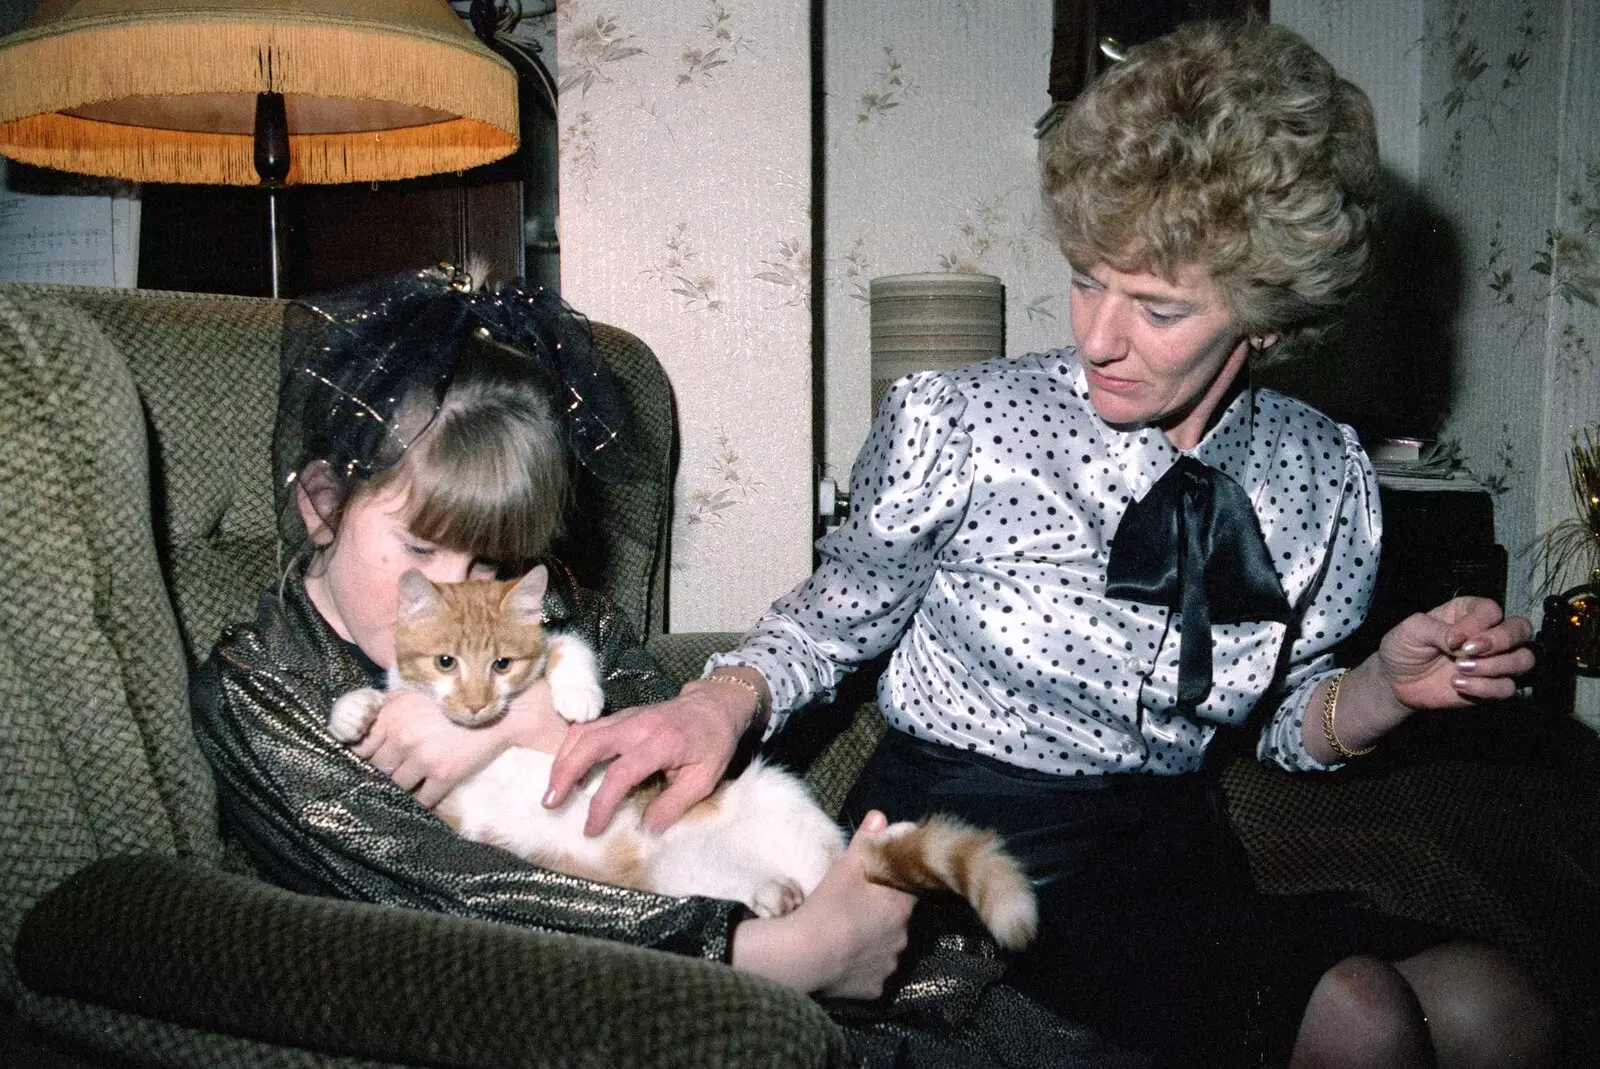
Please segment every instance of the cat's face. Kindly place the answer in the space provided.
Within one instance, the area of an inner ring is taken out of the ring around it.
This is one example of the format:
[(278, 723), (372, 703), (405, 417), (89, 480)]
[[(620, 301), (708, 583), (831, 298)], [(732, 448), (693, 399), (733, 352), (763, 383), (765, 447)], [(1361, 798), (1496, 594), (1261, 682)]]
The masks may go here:
[(543, 673), (547, 650), (541, 626), (541, 604), (548, 580), (547, 570), (540, 565), (519, 581), (475, 581), (436, 585), (415, 569), (401, 576), (398, 589), (395, 671), (408, 686), (433, 694), (450, 720), (467, 727), (488, 724), (503, 715), (511, 701)]
[(403, 483), (379, 492), (360, 493), (348, 503), (336, 533), (324, 523), (301, 485), (296, 497), (313, 542), (323, 549), (320, 567), (307, 572), (306, 589), (318, 611), (342, 638), (357, 644), (377, 665), (387, 668), (394, 664), (397, 617), (396, 591), (402, 573), (417, 568), (436, 583), (494, 578), (496, 564), (430, 544), (410, 533), (407, 488)]

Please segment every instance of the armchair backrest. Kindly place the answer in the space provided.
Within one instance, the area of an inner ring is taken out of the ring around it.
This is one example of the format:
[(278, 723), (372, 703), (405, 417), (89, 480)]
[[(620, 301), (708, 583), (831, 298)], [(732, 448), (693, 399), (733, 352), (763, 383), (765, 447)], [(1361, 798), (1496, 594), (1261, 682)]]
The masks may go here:
[[(103, 856), (151, 851), (216, 860), (220, 855), (211, 779), (190, 733), (186, 676), (229, 623), (254, 618), (257, 596), (277, 575), (279, 554), (270, 458), (284, 304), (271, 300), (100, 288), (0, 284), (0, 765), (12, 794), (0, 816), (0, 997), (14, 983), (8, 954), (22, 913), (70, 873)], [(611, 592), (631, 621), (647, 633), (663, 630), (662, 594), (674, 427), (670, 387), (651, 351), (628, 333), (596, 323), (598, 349), (621, 379), (635, 431), (632, 476), (619, 484), (579, 483), (584, 522), (563, 548), (584, 583)]]

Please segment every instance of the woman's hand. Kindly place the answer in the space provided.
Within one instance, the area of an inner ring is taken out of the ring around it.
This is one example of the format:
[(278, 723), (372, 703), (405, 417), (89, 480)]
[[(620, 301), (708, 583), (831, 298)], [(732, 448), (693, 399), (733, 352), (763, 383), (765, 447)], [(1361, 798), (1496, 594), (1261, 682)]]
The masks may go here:
[(686, 684), (678, 697), (665, 702), (629, 709), (590, 723), (572, 726), (555, 758), (544, 803), (548, 808), (561, 805), (574, 785), (584, 780), (592, 767), (609, 761), (600, 786), (590, 801), (584, 834), (596, 836), (605, 830), (625, 795), (655, 772), (664, 772), (669, 784), (647, 808), (643, 821), (652, 832), (662, 832), (717, 786), (760, 705), (764, 704), (765, 682), (755, 694), (745, 686), (721, 680), (720, 675), (738, 672), (741, 679), (760, 676), (748, 669), (736, 669)]
[(1463, 707), (1477, 701), (1509, 698), (1515, 692), (1515, 677), (1529, 672), (1534, 664), (1534, 654), (1528, 646), (1533, 634), (1531, 622), (1520, 616), (1505, 617), (1496, 601), (1479, 597), (1459, 597), (1426, 613), (1415, 614), (1394, 627), (1383, 639), (1376, 657), (1397, 701), (1411, 710)]
[[(1362, 749), (1395, 728), (1417, 710), (1465, 707), (1479, 701), (1510, 698), (1516, 689), (1515, 677), (1533, 669), (1532, 624), (1522, 616), (1505, 617), (1496, 601), (1477, 597), (1459, 597), (1426, 613), (1413, 614), (1385, 634), (1376, 653), (1343, 676), (1338, 694), (1335, 733), (1346, 749)], [(1304, 731), (1305, 746), (1313, 758), (1327, 765), (1344, 760), (1328, 743), (1321, 728), (1328, 682), (1317, 686), (1309, 702)]]
[(822, 881), (795, 911), (782, 917), (746, 920), (735, 928), (731, 963), (733, 967), (785, 983), (802, 991), (836, 998), (873, 999), (882, 994), (884, 982), (895, 970), (907, 942), (907, 926), (915, 900), (913, 895), (867, 881), (863, 855), (866, 838), (888, 825), (883, 815), (875, 810), (866, 816), (847, 850), (825, 875)]
[(365, 737), (351, 749), (430, 809), (459, 784), (482, 769), (513, 744), (552, 751), (561, 743), (561, 733), (552, 734), (550, 724), (557, 724), (556, 732), (565, 732), (551, 705), (548, 684), (541, 680), (525, 691), (498, 721), (478, 727), (465, 727), (449, 721), (430, 696), (404, 691), (389, 696)]

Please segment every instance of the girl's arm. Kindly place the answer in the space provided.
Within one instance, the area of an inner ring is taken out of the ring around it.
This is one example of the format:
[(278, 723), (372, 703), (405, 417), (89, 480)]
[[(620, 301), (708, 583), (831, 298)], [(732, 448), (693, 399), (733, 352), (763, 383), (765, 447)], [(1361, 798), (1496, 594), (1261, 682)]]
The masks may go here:
[(265, 878), (300, 892), (401, 906), (610, 939), (718, 961), (728, 961), (734, 925), (749, 915), (738, 903), (706, 898), (673, 898), (591, 884), (533, 866), (500, 849), (461, 838), (403, 790), (335, 740), (324, 726), (334, 696), (369, 682), (296, 588), (280, 603), (268, 605), (255, 627), (235, 629), (196, 675), (192, 703), (197, 740), (215, 775), (220, 810), (229, 836), (245, 848)]

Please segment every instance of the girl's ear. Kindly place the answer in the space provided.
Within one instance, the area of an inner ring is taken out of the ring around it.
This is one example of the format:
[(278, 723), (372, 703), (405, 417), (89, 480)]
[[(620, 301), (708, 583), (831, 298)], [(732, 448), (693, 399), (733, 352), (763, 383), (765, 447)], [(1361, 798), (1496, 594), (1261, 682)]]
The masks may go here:
[(503, 602), (515, 616), (525, 620), (538, 621), (541, 617), (542, 599), (548, 587), (548, 569), (541, 564), (536, 566), (513, 587), (508, 591)]
[(309, 537), (314, 545), (325, 548), (335, 540), (336, 531), (331, 520), (338, 512), (340, 489), (327, 460), (318, 460), (310, 463), (300, 472), (296, 489), (296, 504)]

